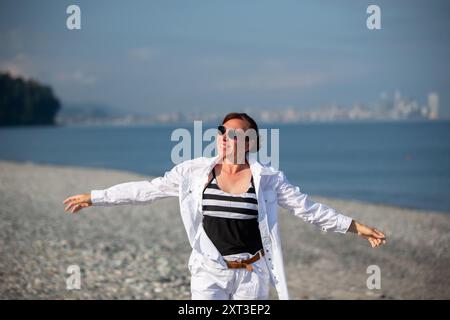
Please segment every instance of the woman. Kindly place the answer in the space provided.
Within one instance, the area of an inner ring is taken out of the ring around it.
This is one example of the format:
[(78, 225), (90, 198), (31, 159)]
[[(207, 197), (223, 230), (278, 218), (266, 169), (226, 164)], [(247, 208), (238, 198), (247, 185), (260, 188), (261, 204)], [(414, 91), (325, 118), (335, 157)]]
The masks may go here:
[(201, 157), (186, 161), (175, 166), (162, 177), (158, 177), (150, 181), (136, 181), (119, 184), (104, 190), (93, 190), (88, 194), (75, 195), (64, 200), (65, 210), (74, 213), (85, 207), (151, 203), (157, 199), (172, 196), (179, 197), (180, 212), (191, 245), (193, 249), (188, 264), (191, 275), (191, 287), (192, 299), (267, 299), (269, 294), (269, 283), (275, 286), (280, 299), (289, 299), (284, 270), (283, 258), (277, 220), (278, 204), (305, 221), (318, 226), (323, 230), (343, 233), (353, 232), (368, 240), (373, 248), (387, 242), (382, 232), (364, 225), (322, 204), (313, 202), (306, 194), (301, 193), (299, 188), (290, 184), (283, 172), (268, 166), (264, 166), (256, 160), (256, 153), (260, 147), (257, 123), (245, 113), (229, 113), (224, 119), (218, 129), (217, 144), (218, 155), (211, 158)]

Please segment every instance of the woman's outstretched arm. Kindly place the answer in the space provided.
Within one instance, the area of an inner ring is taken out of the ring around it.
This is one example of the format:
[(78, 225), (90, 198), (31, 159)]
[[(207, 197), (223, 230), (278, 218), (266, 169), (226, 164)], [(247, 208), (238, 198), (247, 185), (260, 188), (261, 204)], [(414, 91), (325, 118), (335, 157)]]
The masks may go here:
[(299, 187), (291, 184), (281, 170), (278, 175), (278, 179), (276, 187), (278, 202), (279, 205), (287, 209), (292, 213), (307, 222), (315, 225), (326, 231), (331, 231), (343, 233), (352, 232), (357, 234), (363, 238), (369, 241), (372, 247), (376, 247), (382, 244), (386, 243), (386, 237), (382, 232), (374, 228), (369, 227), (352, 219), (352, 218), (338, 212), (334, 209), (320, 203), (314, 202), (308, 195), (301, 192)]
[(179, 195), (179, 187), (183, 173), (183, 167), (181, 162), (163, 175), (165, 176), (155, 178), (149, 181), (148, 180), (127, 182), (115, 185), (103, 190), (93, 190), (89, 193), (75, 195), (67, 198), (62, 203), (66, 205), (65, 210), (74, 213), (84, 208), (91, 206), (111, 206), (127, 204), (148, 204), (157, 199)]

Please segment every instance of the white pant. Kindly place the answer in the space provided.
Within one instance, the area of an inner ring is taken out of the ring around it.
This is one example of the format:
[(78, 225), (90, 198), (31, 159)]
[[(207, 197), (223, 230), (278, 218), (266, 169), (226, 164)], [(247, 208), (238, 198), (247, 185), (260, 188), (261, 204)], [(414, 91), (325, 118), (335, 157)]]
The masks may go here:
[[(254, 271), (250, 271), (245, 268), (233, 269), (224, 269), (214, 261), (200, 257), (194, 260), (191, 270), (191, 292), (193, 300), (245, 300), (268, 299), (269, 293), (269, 285), (270, 279), (269, 272), (264, 256), (252, 264)], [(250, 253), (243, 254), (224, 256), (225, 260), (234, 261), (240, 259), (247, 259), (251, 257)]]

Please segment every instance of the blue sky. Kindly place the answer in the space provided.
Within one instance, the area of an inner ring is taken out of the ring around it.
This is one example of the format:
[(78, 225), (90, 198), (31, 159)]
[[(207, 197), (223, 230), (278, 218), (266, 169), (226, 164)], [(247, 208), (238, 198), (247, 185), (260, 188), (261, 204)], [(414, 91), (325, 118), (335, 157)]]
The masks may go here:
[[(378, 99), (382, 92), (392, 94), (396, 89), (406, 96), (425, 104), (428, 92), (436, 91), (440, 96), (440, 113), (450, 116), (450, 47), (448, 39), (450, 28), (450, 1), (285, 1), (224, 1), (74, 1), (42, 1), (2, 0), (0, 4), (0, 68), (50, 84), (63, 102), (68, 104), (92, 102), (134, 112), (155, 113), (173, 110), (214, 110), (233, 111), (248, 107), (275, 108), (312, 108), (331, 103), (350, 105), (357, 101), (368, 104)], [(66, 29), (66, 7), (71, 4), (80, 5), (82, 29), (74, 31)], [(368, 4), (378, 4), (381, 9), (382, 30), (367, 30), (366, 25)]]

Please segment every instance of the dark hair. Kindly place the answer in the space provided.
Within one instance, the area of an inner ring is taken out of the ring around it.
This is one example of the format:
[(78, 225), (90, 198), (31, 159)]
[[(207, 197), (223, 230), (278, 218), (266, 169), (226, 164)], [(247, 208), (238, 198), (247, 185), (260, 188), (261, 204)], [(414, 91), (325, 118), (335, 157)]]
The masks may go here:
[(224, 124), (228, 121), (234, 119), (239, 119), (247, 121), (250, 125), (249, 129), (250, 128), (256, 131), (257, 138), (256, 139), (256, 147), (254, 144), (253, 147), (248, 151), (251, 152), (255, 152), (259, 150), (260, 148), (260, 137), (258, 129), (258, 125), (256, 124), (255, 120), (246, 113), (242, 113), (232, 112), (227, 114), (224, 118), (222, 122), (222, 124)]

